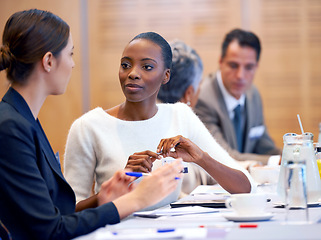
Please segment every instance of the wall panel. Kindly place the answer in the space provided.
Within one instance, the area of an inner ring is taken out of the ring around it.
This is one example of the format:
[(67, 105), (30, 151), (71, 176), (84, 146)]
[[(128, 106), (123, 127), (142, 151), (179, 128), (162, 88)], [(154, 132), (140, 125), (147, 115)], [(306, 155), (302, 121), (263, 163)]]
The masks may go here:
[(304, 130), (311, 132), (315, 135), (315, 140), (317, 140), (318, 134), (318, 124), (321, 120), (320, 101), (321, 101), (320, 88), (321, 77), (319, 64), (321, 60), (321, 1), (313, 0), (251, 0), (250, 4), (255, 11), (251, 12), (250, 20), (251, 24), (251, 29), (257, 33), (261, 37), (263, 48), (260, 66), (255, 82), (261, 91), (263, 98), (266, 121), (272, 135), (280, 147), (282, 144), (282, 136), (287, 132), (292, 132), (301, 133), (296, 115), (300, 114)]

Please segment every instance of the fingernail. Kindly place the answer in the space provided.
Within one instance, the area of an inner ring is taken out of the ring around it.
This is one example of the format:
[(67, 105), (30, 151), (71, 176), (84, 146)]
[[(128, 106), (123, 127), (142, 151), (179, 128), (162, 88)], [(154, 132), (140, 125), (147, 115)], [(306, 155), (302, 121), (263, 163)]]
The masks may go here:
[(179, 180), (181, 178), (179, 177), (175, 177), (175, 180)]

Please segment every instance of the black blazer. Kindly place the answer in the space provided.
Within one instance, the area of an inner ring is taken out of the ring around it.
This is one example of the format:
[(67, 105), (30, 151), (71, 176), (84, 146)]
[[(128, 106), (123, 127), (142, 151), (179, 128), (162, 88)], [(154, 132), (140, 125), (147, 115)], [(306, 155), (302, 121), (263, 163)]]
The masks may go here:
[(117, 223), (120, 221), (118, 212), (113, 203), (109, 203), (97, 208), (83, 211), (79, 213), (75, 213), (75, 196), (73, 191), (64, 178), (60, 168), (59, 160), (57, 160), (48, 140), (41, 126), (39, 121), (34, 118), (26, 102), (21, 95), (12, 88), (10, 88), (5, 95), (0, 103), (0, 218), (12, 235), (13, 239), (70, 239), (90, 232), (107, 224)]

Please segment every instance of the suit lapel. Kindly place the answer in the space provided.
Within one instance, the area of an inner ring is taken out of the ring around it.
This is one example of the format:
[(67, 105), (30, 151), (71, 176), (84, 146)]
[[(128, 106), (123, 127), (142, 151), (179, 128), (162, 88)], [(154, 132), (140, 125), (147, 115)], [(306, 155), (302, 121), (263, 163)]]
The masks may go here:
[(216, 99), (215, 99), (218, 104), (219, 107), (221, 112), (219, 113), (221, 121), (223, 131), (225, 132), (226, 140), (229, 144), (233, 148), (237, 149), (237, 143), (236, 136), (232, 122), (229, 117), (229, 114), (225, 103), (224, 98), (219, 86), (217, 78), (215, 76), (215, 81), (213, 82), (215, 93)]
[(49, 142), (43, 130), (39, 121), (38, 119), (37, 121), (37, 130), (38, 134), (40, 137), (42, 149), (48, 163), (51, 167), (60, 177), (64, 179), (63, 175), (62, 174), (60, 166), (59, 159), (57, 159)]

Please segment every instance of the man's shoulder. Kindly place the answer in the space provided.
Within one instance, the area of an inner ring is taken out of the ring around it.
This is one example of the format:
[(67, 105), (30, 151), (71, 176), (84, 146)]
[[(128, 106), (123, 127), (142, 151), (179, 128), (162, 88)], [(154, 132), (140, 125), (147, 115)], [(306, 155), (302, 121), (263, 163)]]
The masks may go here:
[(217, 77), (216, 76), (217, 72), (212, 72), (208, 74), (204, 79), (202, 83), (203, 85), (206, 84), (211, 84), (216, 81), (217, 81)]

